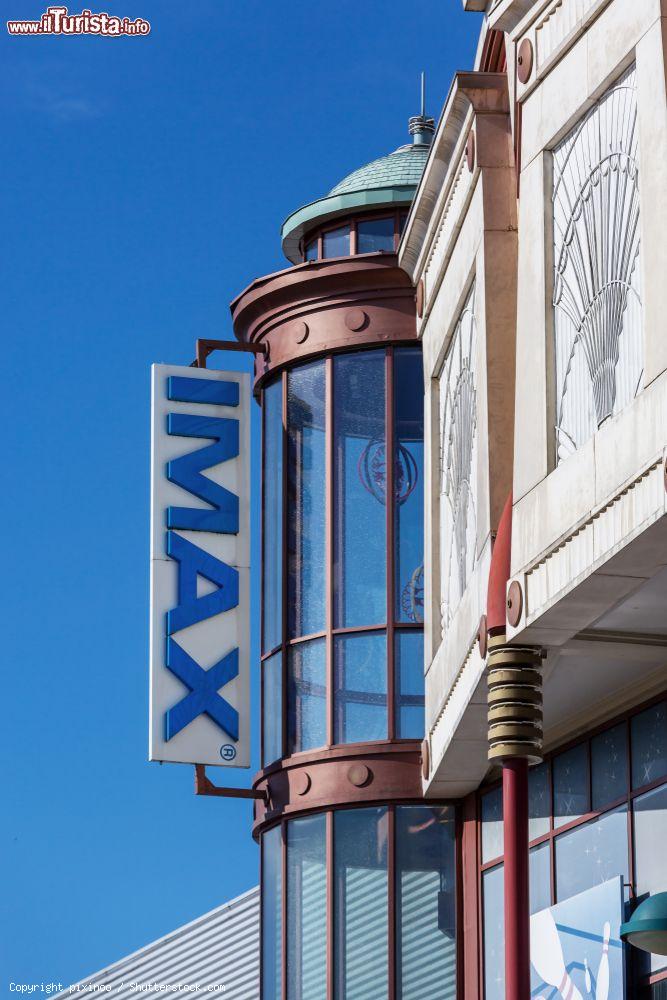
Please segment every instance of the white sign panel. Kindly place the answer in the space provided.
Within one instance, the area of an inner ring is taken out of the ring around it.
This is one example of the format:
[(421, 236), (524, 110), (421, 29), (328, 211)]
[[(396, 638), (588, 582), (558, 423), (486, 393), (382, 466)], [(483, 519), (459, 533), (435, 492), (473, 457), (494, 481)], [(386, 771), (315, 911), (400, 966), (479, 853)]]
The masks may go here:
[(151, 596), (150, 760), (246, 767), (250, 765), (249, 703), (249, 542), (250, 388), (248, 374), (162, 365), (152, 367)]

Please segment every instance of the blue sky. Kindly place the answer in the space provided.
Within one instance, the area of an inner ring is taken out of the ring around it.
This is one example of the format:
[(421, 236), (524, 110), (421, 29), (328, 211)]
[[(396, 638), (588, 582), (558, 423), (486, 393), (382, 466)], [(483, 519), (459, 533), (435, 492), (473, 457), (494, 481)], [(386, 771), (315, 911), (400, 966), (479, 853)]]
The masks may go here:
[[(339, 0), (335, 3), (210, 0), (113, 0), (93, 9), (150, 20), (151, 36), (121, 40), (74, 37), (2, 38), (2, 275), (4, 478), (2, 494), (4, 709), (2, 731), (0, 990), (9, 997), (9, 982), (74, 982), (257, 883), (259, 855), (250, 835), (250, 807), (242, 802), (194, 797), (191, 767), (147, 764), (148, 628), (149, 369), (151, 362), (189, 363), (196, 337), (230, 337), (229, 302), (256, 276), (282, 268), (278, 227), (289, 211), (324, 193), (347, 172), (407, 141), (407, 117), (418, 112), (418, 74), (428, 72), (428, 113), (438, 116), (454, 70), (471, 68), (479, 20), (463, 13), (460, 0)], [(2, 18), (39, 17), (47, 4), (2, 0)], [(256, 641), (253, 662), (255, 766), (258, 754)], [(230, 783), (249, 784), (251, 772), (226, 773)], [(227, 367), (247, 366), (246, 359), (228, 355)], [(255, 579), (253, 621), (256, 634), (258, 587)]]

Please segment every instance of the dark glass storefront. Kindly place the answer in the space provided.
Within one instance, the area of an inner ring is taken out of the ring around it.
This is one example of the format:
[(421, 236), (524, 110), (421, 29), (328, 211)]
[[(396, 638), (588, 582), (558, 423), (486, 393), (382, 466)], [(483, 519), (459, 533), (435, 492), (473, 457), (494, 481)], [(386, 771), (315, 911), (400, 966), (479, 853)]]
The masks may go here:
[[(627, 912), (649, 895), (667, 890), (664, 856), (667, 839), (667, 702), (662, 699), (555, 754), (529, 772), (530, 906), (532, 914), (622, 875)], [(483, 918), (484, 996), (488, 1000), (504, 998), (503, 866), (502, 790), (496, 787), (480, 795), (481, 833), (481, 865), (480, 872)], [(658, 996), (663, 974), (667, 981), (667, 957), (626, 949), (628, 994)]]

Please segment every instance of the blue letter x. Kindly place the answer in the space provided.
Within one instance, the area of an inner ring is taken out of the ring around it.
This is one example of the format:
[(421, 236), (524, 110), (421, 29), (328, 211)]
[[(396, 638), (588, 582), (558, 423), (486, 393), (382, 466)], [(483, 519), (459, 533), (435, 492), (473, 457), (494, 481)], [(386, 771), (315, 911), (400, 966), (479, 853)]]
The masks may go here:
[(208, 670), (203, 670), (173, 639), (167, 638), (166, 667), (190, 689), (190, 693), (172, 708), (167, 711), (165, 717), (167, 742), (201, 714), (206, 714), (236, 742), (239, 737), (239, 716), (237, 711), (216, 692), (239, 674), (238, 654), (236, 648)]

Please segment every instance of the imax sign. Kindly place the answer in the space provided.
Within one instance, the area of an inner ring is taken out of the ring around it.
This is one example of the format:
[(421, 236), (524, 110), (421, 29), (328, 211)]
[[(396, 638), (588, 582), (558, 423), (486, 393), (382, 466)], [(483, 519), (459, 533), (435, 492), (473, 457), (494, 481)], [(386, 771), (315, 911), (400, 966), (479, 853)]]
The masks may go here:
[(249, 767), (249, 534), (250, 388), (248, 375), (154, 364), (152, 374), (151, 603), (150, 760)]

